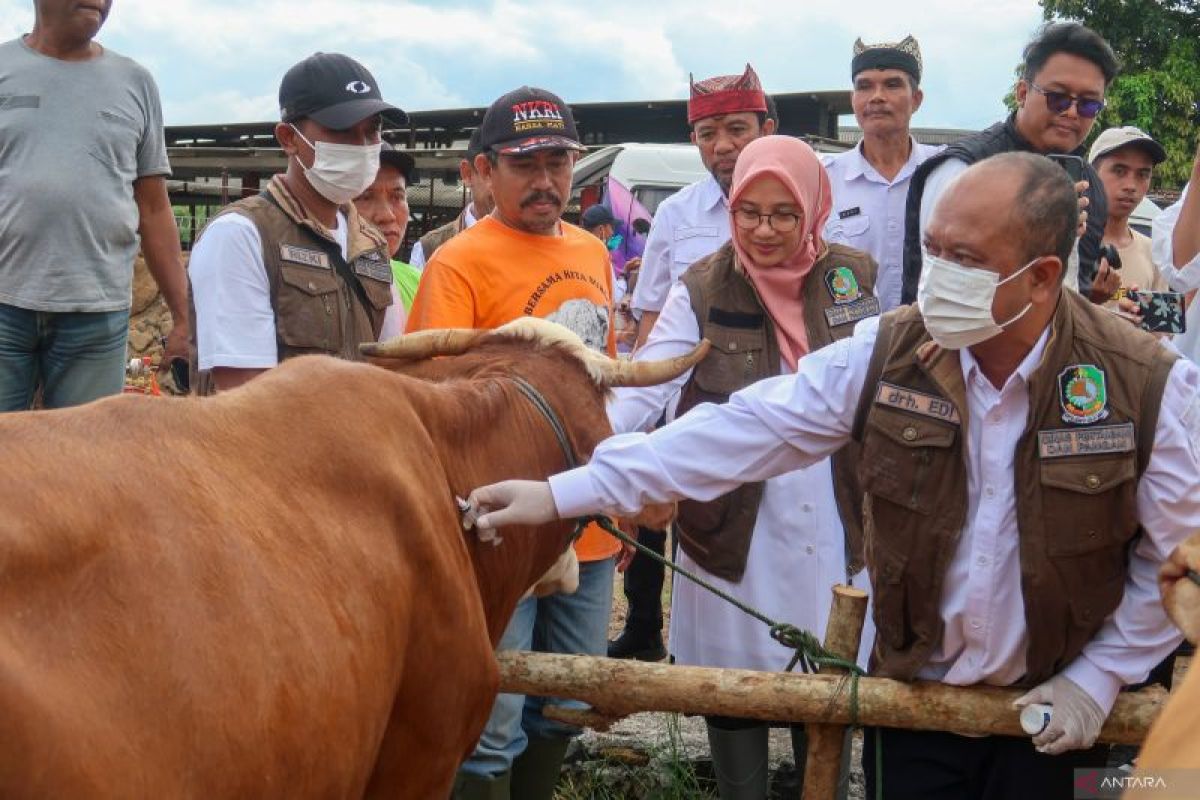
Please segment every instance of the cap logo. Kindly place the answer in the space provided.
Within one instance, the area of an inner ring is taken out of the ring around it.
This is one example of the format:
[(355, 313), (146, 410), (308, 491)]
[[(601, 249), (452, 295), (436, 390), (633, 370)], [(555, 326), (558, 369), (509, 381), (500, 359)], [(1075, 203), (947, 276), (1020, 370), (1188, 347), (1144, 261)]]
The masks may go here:
[(347, 91), (356, 94), (365, 94), (371, 92), (371, 86), (360, 80), (356, 80), (347, 84), (345, 88)]
[(565, 129), (565, 125), (561, 111), (556, 103), (542, 100), (519, 103), (512, 105), (514, 131), (519, 133), (531, 130), (543, 130), (547, 128)]

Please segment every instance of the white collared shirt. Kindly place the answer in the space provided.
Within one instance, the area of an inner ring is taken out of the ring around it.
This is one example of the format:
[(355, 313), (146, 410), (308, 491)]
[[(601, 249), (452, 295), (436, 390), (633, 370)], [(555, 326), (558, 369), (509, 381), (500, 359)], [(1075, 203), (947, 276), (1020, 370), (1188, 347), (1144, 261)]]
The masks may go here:
[[(1181, 212), (1184, 200), (1190, 188), (1189, 184), (1177, 202), (1160, 213), (1152, 222), (1152, 260), (1173, 291), (1187, 292), (1200, 287), (1200, 254), (1181, 267), (1174, 266), (1173, 234)], [(1185, 332), (1174, 337), (1173, 344), (1185, 356), (1194, 362), (1200, 363), (1200, 303), (1193, 301), (1188, 307), (1185, 317)]]
[(885, 312), (900, 305), (902, 282), (906, 203), (910, 180), (917, 167), (927, 159), (940, 151), (943, 147), (922, 144), (911, 138), (910, 158), (891, 181), (883, 177), (862, 153), (862, 143), (845, 152), (827, 157), (824, 163), (830, 178), (833, 197), (833, 209), (824, 229), (824, 237), (828, 243), (842, 244), (869, 253), (879, 265), (874, 293)]
[[(702, 405), (653, 434), (632, 433), (614, 436), (597, 447), (588, 466), (553, 476), (550, 483), (557, 509), (564, 518), (596, 512), (630, 515), (645, 505), (690, 497), (704, 502), (745, 482), (762, 480), (809, 465), (832, 454), (849, 440), (878, 328), (878, 317), (859, 323), (855, 335), (803, 357), (795, 374), (763, 380), (733, 395), (725, 405)], [(941, 603), (944, 637), (922, 674), (953, 684), (1009, 685), (1023, 673), (1027, 636), (1016, 551), (1018, 543), (1012, 450), (1028, 413), (1027, 363), (999, 390), (980, 387), (973, 358), (962, 361), (967, 379), (969, 519), (949, 568)], [(1162, 609), (1156, 582), (1157, 568), (1171, 551), (1200, 526), (1200, 367), (1179, 358), (1171, 372), (1164, 390), (1151, 459), (1136, 488), (1137, 514), (1145, 533), (1132, 548), (1124, 596), (1119, 606), (1064, 672), (1109, 711), (1120, 687), (1142, 680), (1182, 639)]]
[(665, 200), (658, 206), (646, 243), (636, 286), (631, 299), (631, 307), (638, 311), (661, 312), (671, 287), (693, 263), (714, 252), (730, 238), (730, 224), (727, 201), (716, 179), (711, 176), (690, 185)]
[[(410, 254), (408, 263), (419, 270), (423, 270), (427, 260), (420, 239), (414, 245)], [(476, 224), (477, 220), (473, 212), (473, 201), (467, 204), (464, 210), (463, 217), (463, 231)]]

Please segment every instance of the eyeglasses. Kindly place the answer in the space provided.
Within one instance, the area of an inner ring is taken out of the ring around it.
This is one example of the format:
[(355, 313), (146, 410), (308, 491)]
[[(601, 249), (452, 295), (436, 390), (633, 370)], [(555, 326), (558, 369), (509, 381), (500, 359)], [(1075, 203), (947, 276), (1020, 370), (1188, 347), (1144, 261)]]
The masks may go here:
[(1029, 86), (1044, 95), (1048, 109), (1056, 114), (1065, 113), (1072, 105), (1076, 106), (1078, 114), (1085, 118), (1093, 118), (1105, 108), (1105, 102), (1099, 99), (1078, 97), (1070, 94), (1056, 91), (1047, 90), (1031, 82)]
[(733, 215), (734, 221), (739, 229), (750, 231), (759, 227), (763, 219), (767, 220), (770, 228), (779, 233), (788, 233), (795, 230), (803, 216), (788, 212), (776, 212), (769, 214), (763, 214), (744, 208), (734, 209)]

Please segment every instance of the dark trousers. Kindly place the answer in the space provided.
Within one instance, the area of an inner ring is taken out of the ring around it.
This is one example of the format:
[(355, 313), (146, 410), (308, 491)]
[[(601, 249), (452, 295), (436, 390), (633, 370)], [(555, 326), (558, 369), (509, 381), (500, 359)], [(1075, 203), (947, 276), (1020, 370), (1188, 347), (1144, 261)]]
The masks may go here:
[(1070, 800), (1073, 795), (1073, 770), (1077, 768), (1104, 767), (1108, 748), (1099, 744), (1088, 750), (1072, 751), (1056, 756), (1039, 754), (1028, 737), (994, 736), (975, 738), (945, 732), (866, 728), (864, 732), (863, 768), (866, 780), (866, 798), (876, 797), (876, 729), (882, 732), (882, 769), (883, 797), (888, 800)]
[[(663, 625), (663, 613), (661, 599), (664, 581), (664, 566), (638, 551), (624, 574), (624, 594), (629, 604), (625, 630), (636, 636), (651, 637), (661, 632)], [(666, 532), (638, 527), (638, 541), (660, 555), (665, 555)]]

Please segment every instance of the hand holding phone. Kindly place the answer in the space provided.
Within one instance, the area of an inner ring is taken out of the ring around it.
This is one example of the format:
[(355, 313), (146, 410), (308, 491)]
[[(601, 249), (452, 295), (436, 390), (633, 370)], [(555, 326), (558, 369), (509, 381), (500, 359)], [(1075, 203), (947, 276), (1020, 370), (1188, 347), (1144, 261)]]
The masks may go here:
[(1142, 320), (1141, 327), (1149, 332), (1179, 334), (1185, 332), (1186, 328), (1184, 309), (1183, 294), (1178, 292), (1158, 292), (1131, 290), (1126, 295), (1138, 305)]

